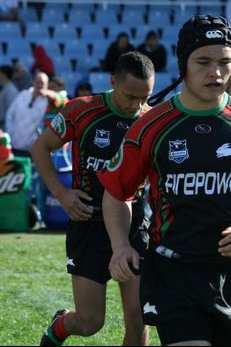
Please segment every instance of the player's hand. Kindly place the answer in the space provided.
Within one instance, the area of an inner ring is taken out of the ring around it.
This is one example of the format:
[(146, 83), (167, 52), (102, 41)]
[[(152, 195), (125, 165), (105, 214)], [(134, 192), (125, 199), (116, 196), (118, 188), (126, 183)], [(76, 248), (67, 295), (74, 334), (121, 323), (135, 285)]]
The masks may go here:
[(109, 266), (109, 270), (113, 279), (117, 281), (122, 282), (128, 281), (136, 278), (136, 276), (135, 272), (138, 272), (139, 268), (139, 254), (129, 245), (121, 248), (117, 250), (114, 250)]
[(88, 206), (88, 202), (92, 202), (92, 198), (84, 192), (80, 190), (65, 190), (67, 191), (60, 196), (58, 198), (63, 208), (70, 218), (71, 220), (76, 221), (86, 221), (92, 218), (93, 208), (92, 206)]
[(221, 255), (225, 257), (231, 257), (231, 227), (229, 227), (222, 232), (222, 237), (223, 237), (219, 242), (219, 246), (218, 250)]

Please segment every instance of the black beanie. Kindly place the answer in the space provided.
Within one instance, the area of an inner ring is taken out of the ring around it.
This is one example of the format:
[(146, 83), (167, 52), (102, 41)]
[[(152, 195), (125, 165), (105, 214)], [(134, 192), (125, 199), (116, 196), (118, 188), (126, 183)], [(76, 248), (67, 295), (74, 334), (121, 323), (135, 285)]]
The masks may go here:
[(231, 46), (231, 26), (229, 22), (222, 16), (205, 15), (198, 15), (193, 17), (184, 24), (181, 29), (178, 36), (177, 49), (176, 53), (177, 53), (179, 71), (181, 79), (185, 77), (187, 68), (187, 62), (190, 54), (195, 50), (199, 48), (204, 46), (221, 44), (222, 45)]

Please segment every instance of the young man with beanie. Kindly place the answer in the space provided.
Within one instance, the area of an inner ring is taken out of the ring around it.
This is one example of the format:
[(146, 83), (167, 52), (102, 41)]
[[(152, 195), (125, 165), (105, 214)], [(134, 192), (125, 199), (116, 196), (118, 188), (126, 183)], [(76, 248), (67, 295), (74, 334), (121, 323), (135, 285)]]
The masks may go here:
[[(139, 256), (130, 244), (127, 236), (131, 217), (130, 201), (140, 183), (147, 177), (150, 182), (149, 201), (154, 214), (150, 229), (150, 241), (141, 276), (141, 302), (144, 324), (156, 325), (162, 345), (202, 346), (219, 345), (228, 347), (231, 343), (231, 176), (231, 115), (230, 96), (225, 92), (230, 82), (231, 72), (231, 27), (224, 17), (206, 15), (192, 17), (183, 26), (179, 33), (177, 52), (180, 75), (178, 82), (183, 82), (182, 92), (168, 100), (157, 105), (131, 127), (126, 136), (123, 144), (108, 168), (97, 175), (106, 189), (103, 201), (103, 209), (105, 222), (111, 241), (113, 253), (109, 268), (113, 278), (122, 282), (134, 278), (129, 262), (136, 270), (139, 266)], [(158, 98), (162, 97), (172, 88), (167, 88)]]
[[(125, 134), (130, 126), (150, 108), (147, 104), (147, 100), (152, 94), (155, 74), (153, 64), (149, 58), (137, 52), (130, 52), (121, 56), (118, 61), (115, 72), (111, 79), (113, 90), (89, 96), (78, 97), (70, 101), (54, 119), (51, 124), (39, 138), (32, 148), (32, 155), (38, 169), (48, 187), (54, 196), (58, 198), (63, 208), (71, 219), (70, 227), (67, 232), (66, 244), (67, 256), (67, 270), (72, 276), (73, 293), (75, 305), (75, 309), (70, 311), (61, 310), (56, 313), (51, 323), (41, 340), (40, 346), (57, 346), (62, 344), (69, 335), (89, 336), (95, 334), (103, 327), (105, 319), (106, 291), (107, 283), (111, 277), (108, 268), (112, 252), (109, 239), (105, 227), (101, 208), (104, 189), (98, 180), (97, 173), (101, 168), (105, 168), (118, 150)], [(137, 346), (148, 345), (148, 329), (143, 323), (139, 300), (139, 275), (136, 278), (126, 283), (120, 283), (120, 289), (124, 314), (125, 330), (123, 345), (128, 346)], [(66, 142), (72, 141), (73, 175), (73, 189), (69, 190), (60, 182), (52, 163), (49, 152), (62, 146)], [(143, 258), (147, 248), (147, 236), (146, 229), (140, 227), (143, 220), (143, 198), (137, 194), (133, 201), (134, 216), (130, 236), (133, 245)]]

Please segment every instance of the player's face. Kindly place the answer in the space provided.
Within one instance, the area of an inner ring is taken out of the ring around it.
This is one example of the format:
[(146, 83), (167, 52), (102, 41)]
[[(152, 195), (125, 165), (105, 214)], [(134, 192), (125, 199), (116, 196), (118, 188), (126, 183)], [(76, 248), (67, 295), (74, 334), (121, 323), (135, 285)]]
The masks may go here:
[(150, 77), (149, 79), (145, 80), (138, 79), (133, 76), (129, 74), (126, 77), (126, 79), (117, 81), (117, 80), (113, 78), (112, 83), (114, 90), (112, 94), (112, 102), (117, 109), (124, 114), (128, 116), (133, 115), (138, 112), (142, 111), (142, 109), (147, 100), (152, 94), (154, 83), (154, 76)]
[(199, 105), (205, 103), (210, 103), (215, 105), (222, 100), (224, 91), (227, 90), (231, 76), (231, 48), (223, 45), (212, 45), (208, 46), (202, 47), (192, 52), (192, 53), (189, 57), (187, 67), (187, 74), (185, 80), (185, 90), (189, 98), (195, 99)]

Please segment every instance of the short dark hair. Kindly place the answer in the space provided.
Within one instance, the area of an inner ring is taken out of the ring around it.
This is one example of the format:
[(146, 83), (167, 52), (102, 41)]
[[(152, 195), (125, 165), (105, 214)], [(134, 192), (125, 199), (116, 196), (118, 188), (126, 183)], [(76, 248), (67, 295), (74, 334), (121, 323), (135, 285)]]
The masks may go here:
[(130, 51), (132, 52), (125, 53), (120, 56), (117, 62), (114, 74), (117, 78), (123, 79), (124, 78), (129, 74), (133, 75), (135, 78), (139, 79), (144, 80), (148, 79), (155, 74), (154, 66), (151, 60), (145, 55), (139, 52), (135, 51)]
[(12, 80), (13, 76), (13, 68), (9, 65), (1, 65), (0, 68), (0, 72), (7, 76), (8, 79), (11, 80)]
[(61, 78), (56, 76), (52, 76), (54, 77), (51, 77), (50, 82), (56, 83), (55, 84), (59, 90), (65, 90), (66, 88), (65, 81)]
[(158, 38), (157, 33), (153, 30), (149, 31), (146, 35), (146, 40), (147, 40), (151, 38), (156, 38), (154, 39)]

